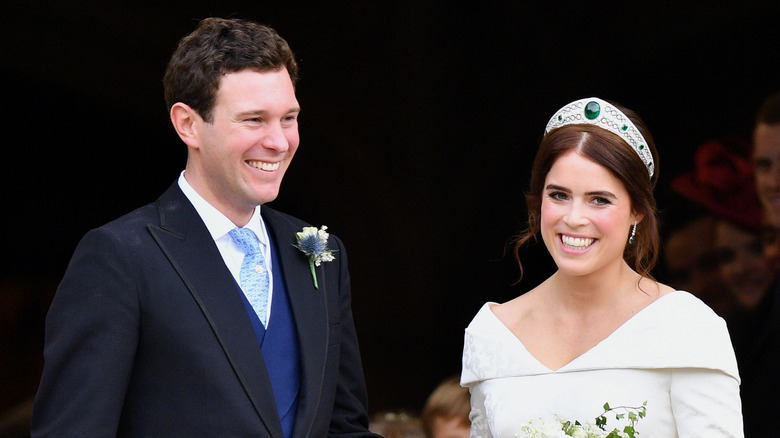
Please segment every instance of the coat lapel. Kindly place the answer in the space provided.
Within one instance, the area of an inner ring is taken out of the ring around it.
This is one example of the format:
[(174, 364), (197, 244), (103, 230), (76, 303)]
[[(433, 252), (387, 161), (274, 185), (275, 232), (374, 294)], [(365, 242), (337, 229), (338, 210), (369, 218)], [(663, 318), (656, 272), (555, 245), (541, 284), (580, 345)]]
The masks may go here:
[(210, 234), (191, 203), (174, 183), (157, 202), (160, 218), (160, 226), (149, 224), (149, 230), (180, 276), (211, 326), (246, 393), (271, 436), (282, 438), (282, 431), (275, 404), (274, 397), (262, 355), (235, 281), (226, 266)]
[(292, 222), (286, 217), (264, 205), (261, 210), (266, 225), (276, 246), (294, 317), (300, 344), (302, 375), (301, 389), (294, 436), (307, 436), (312, 424), (318, 407), (327, 356), (328, 328), (327, 284), (323, 277), (324, 269), (317, 267), (319, 289), (315, 289), (307, 257), (294, 246), (296, 233), (302, 231), (302, 227)]

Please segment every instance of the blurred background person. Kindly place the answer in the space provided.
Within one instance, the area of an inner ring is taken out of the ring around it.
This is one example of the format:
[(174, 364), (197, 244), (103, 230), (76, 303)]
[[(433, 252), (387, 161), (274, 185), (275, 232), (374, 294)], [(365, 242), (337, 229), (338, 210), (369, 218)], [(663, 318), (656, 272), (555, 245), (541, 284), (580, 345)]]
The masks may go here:
[(767, 294), (772, 281), (773, 275), (764, 257), (760, 229), (745, 229), (727, 220), (721, 220), (716, 224), (715, 241), (715, 253), (720, 275), (734, 296), (738, 308), (735, 312), (755, 309)]
[[(780, 384), (775, 368), (780, 358), (780, 345), (778, 341), (777, 305), (775, 280), (776, 272), (767, 257), (775, 240), (771, 221), (776, 218), (773, 191), (780, 190), (776, 177), (767, 174), (780, 172), (780, 142), (773, 150), (765, 144), (752, 150), (745, 140), (731, 138), (718, 141), (712, 140), (701, 145), (695, 153), (693, 170), (674, 179), (671, 184), (675, 192), (705, 208), (715, 221), (713, 239), (713, 259), (717, 267), (717, 273), (734, 299), (732, 308), (724, 311), (742, 380), (740, 389), (745, 434), (748, 438), (766, 436), (764, 423), (780, 406), (775, 393)], [(698, 251), (692, 245), (687, 251)], [(758, 137), (763, 130), (757, 127)]]
[(451, 376), (439, 384), (431, 393), (427, 399), (422, 412), (422, 421), (426, 438), (469, 438), (471, 423), (469, 419), (470, 403), (469, 389), (460, 385), (458, 376)]
[(776, 227), (780, 226), (780, 91), (766, 98), (757, 113), (753, 135), (753, 160), (755, 167), (755, 179), (758, 196), (765, 210), (767, 222)]
[(780, 239), (778, 239), (780, 227), (780, 91), (766, 98), (757, 113), (753, 135), (753, 157), (755, 181), (758, 195), (764, 209), (765, 224), (765, 230), (763, 238), (764, 248), (764, 254), (767, 259), (771, 269), (776, 272), (780, 271)]
[(708, 213), (702, 208), (698, 207), (684, 217), (671, 225), (665, 224), (662, 267), (663, 272), (662, 277), (671, 285), (677, 289), (688, 291), (703, 301), (714, 310), (717, 314), (722, 316), (734, 308), (735, 300), (721, 278), (716, 258), (715, 243), (715, 235), (717, 219)]
[(762, 238), (765, 258), (769, 266), (775, 273), (774, 281), (768, 292), (749, 314), (745, 315), (741, 327), (740, 339), (734, 344), (742, 378), (741, 393), (746, 438), (766, 436), (766, 418), (772, 418), (780, 408), (780, 400), (777, 396), (777, 390), (780, 386), (780, 375), (777, 371), (777, 365), (780, 361), (780, 281), (777, 271), (780, 251), (780, 240), (777, 233), (780, 228), (780, 91), (765, 98), (757, 113), (753, 134), (753, 159), (756, 190), (764, 211), (764, 231)]
[[(696, 150), (694, 158), (694, 169), (676, 177), (672, 182), (672, 188), (675, 192), (705, 209), (701, 220), (711, 224), (712, 239), (706, 240), (689, 240), (687, 248), (681, 248), (692, 256), (709, 247), (706, 258), (717, 270), (716, 277), (722, 280), (726, 295), (717, 298), (703, 297), (714, 301), (713, 306), (720, 315), (732, 322), (742, 318), (743, 314), (756, 308), (769, 289), (773, 276), (763, 256), (761, 239), (762, 221), (762, 209), (757, 196), (752, 174), (753, 170), (749, 157), (749, 147), (746, 141), (738, 138), (726, 138), (721, 140), (710, 140), (704, 143)], [(706, 239), (707, 236), (694, 236), (689, 234), (685, 237)]]
[(420, 418), (403, 411), (393, 412), (380, 412), (373, 415), (370, 420), (369, 430), (385, 438), (425, 438), (422, 423)]

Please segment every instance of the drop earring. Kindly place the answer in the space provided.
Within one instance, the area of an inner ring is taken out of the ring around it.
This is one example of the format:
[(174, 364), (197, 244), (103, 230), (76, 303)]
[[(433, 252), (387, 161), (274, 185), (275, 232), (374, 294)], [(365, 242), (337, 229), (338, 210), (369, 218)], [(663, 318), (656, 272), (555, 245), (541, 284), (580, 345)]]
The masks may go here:
[(637, 222), (636, 220), (633, 225), (631, 235), (629, 239), (629, 244), (633, 244), (635, 239), (634, 238), (636, 232)]

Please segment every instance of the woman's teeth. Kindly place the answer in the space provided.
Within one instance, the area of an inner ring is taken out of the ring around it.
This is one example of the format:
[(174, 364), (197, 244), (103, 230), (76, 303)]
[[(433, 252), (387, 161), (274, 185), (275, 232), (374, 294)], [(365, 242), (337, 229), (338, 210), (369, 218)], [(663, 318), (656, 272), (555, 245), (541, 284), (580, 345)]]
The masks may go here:
[(577, 238), (569, 236), (563, 235), (562, 234), (561, 239), (564, 245), (570, 248), (577, 249), (583, 249), (589, 246), (593, 243), (594, 239), (590, 238)]

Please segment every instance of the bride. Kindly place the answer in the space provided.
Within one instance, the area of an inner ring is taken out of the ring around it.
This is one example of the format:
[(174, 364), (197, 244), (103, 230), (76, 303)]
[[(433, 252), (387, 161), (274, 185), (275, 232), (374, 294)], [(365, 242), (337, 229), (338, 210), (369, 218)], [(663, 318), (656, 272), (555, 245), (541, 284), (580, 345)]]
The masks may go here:
[[(527, 204), (529, 215), (527, 230), (519, 236), (514, 252), (517, 259), (522, 245), (540, 236), (559, 269), (537, 287), (504, 304), (485, 303), (466, 330), (461, 381), (471, 391), (471, 437), (533, 437), (540, 427), (562, 429), (568, 420), (569, 433), (576, 436), (606, 436), (606, 432), (632, 427), (642, 438), (743, 437), (738, 370), (725, 322), (689, 292), (677, 291), (654, 280), (650, 274), (658, 257), (659, 235), (652, 190), (657, 180), (657, 154), (650, 134), (637, 114), (616, 104), (596, 98), (586, 98), (565, 105), (550, 119), (533, 165)], [(602, 435), (573, 434), (575, 422)], [(604, 433), (593, 422), (604, 413)]]

